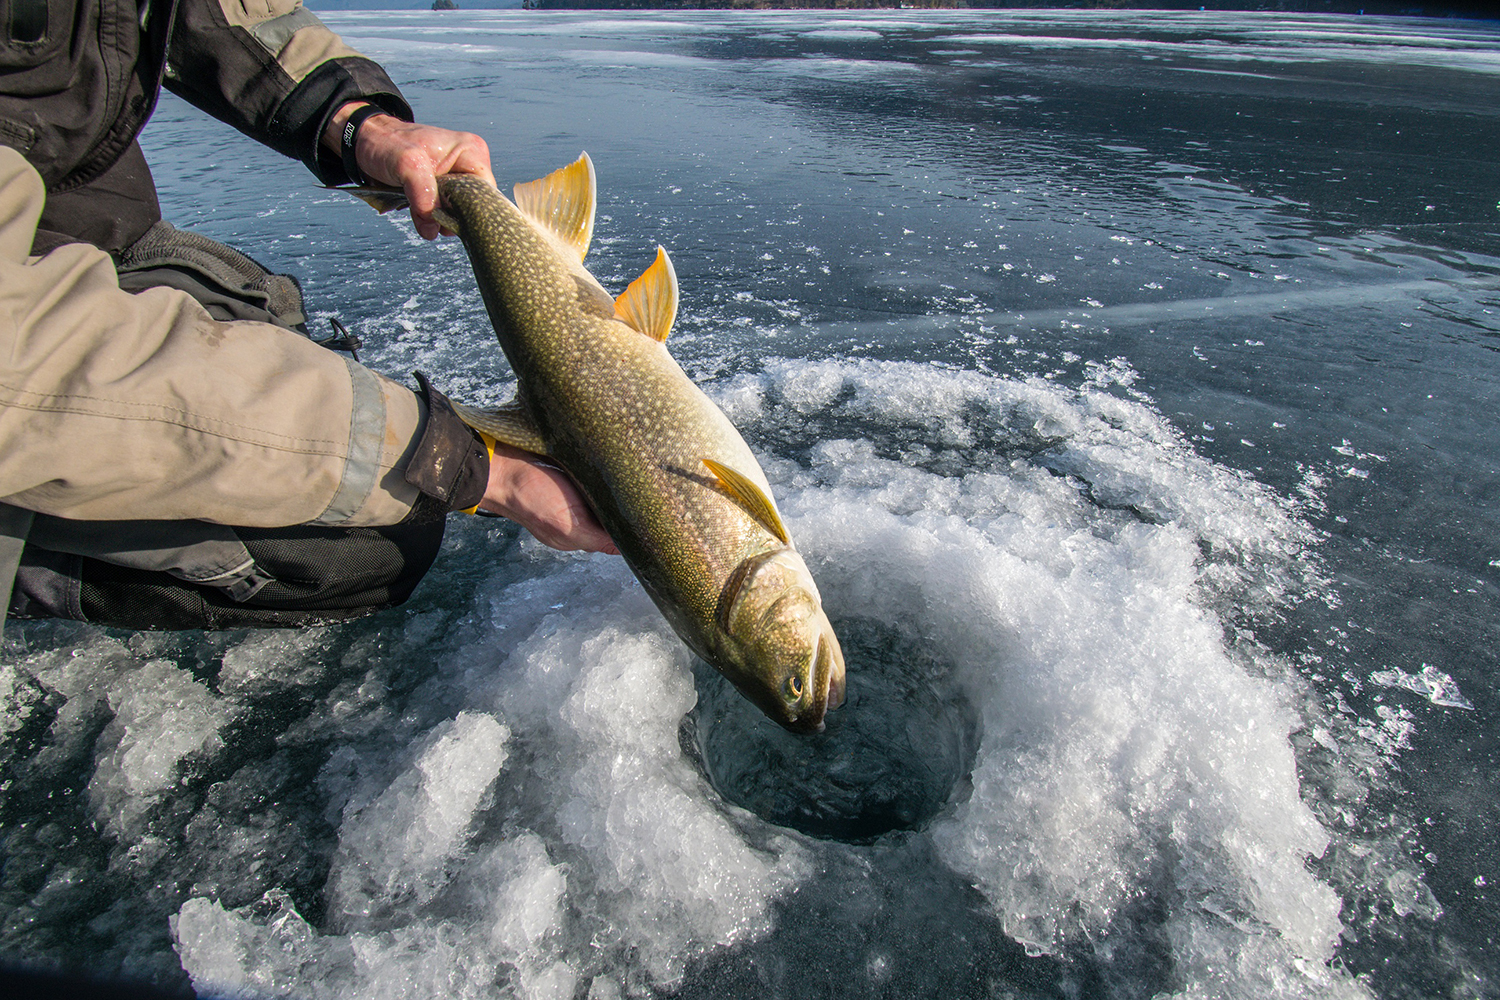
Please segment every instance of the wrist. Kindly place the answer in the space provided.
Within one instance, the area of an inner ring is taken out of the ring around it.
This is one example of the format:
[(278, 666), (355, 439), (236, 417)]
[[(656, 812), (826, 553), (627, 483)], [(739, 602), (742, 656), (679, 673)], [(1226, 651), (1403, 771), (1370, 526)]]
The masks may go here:
[(345, 103), (335, 110), (327, 122), (320, 141), (323, 148), (335, 154), (340, 151), (342, 130), (349, 117), (357, 110), (362, 107), (369, 106), (371, 102), (362, 100), (354, 100)]
[(358, 155), (361, 131), (369, 119), (380, 117), (391, 117), (388, 112), (372, 104), (361, 104), (350, 111), (339, 130), (339, 152), (344, 172), (351, 183), (358, 185), (367, 185), (378, 178), (371, 178), (361, 164)]

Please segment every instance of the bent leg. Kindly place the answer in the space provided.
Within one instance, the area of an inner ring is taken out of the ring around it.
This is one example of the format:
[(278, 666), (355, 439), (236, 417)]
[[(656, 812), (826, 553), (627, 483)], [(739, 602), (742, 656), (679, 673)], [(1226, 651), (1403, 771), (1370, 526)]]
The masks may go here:
[(116, 627), (144, 630), (305, 626), (358, 618), (406, 601), (431, 565), (440, 547), (445, 520), (440, 510), (391, 527), (342, 529), (303, 526), (272, 529), (234, 529), (265, 580), (247, 599), (236, 600), (228, 588), (184, 580), (178, 575), (29, 544), (23, 551), (8, 614), (18, 618), (68, 618)]

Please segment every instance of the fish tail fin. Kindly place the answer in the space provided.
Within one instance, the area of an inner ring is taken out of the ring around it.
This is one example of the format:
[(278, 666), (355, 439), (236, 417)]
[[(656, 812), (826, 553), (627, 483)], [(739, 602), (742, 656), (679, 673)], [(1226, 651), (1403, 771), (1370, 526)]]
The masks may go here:
[(402, 189), (377, 185), (366, 185), (362, 186), (326, 186), (327, 190), (338, 191), (350, 194), (374, 208), (378, 213), (382, 214), (408, 207), (410, 203)]
[[(340, 191), (351, 195), (366, 203), (382, 215), (392, 211), (408, 208), (410, 203), (403, 190), (399, 188), (376, 185), (362, 186), (327, 186), (328, 190)], [(460, 234), (460, 224), (455, 217), (440, 207), (433, 211), (433, 217), (445, 231), (454, 234)]]

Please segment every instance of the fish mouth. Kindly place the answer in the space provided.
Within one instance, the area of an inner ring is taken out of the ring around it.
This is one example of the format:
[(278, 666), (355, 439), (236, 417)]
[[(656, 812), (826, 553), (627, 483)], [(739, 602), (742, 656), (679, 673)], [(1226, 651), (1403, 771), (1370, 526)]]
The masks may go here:
[(835, 710), (843, 705), (845, 698), (845, 680), (842, 669), (829, 677), (825, 699), (825, 712)]
[(824, 692), (823, 704), (825, 712), (835, 710), (844, 703), (846, 691), (845, 666), (840, 644), (825, 618), (823, 631), (819, 638), (819, 666), (823, 676), (819, 678)]
[(786, 727), (798, 732), (809, 733), (823, 732), (825, 726), (824, 718), (827, 712), (839, 708), (845, 700), (845, 669), (841, 646), (824, 616), (823, 627), (818, 636), (813, 661), (812, 683), (814, 691), (821, 695), (814, 703), (811, 710)]
[(813, 735), (825, 730), (824, 716), (829, 709), (838, 707), (843, 701), (843, 685), (841, 673), (835, 677), (833, 652), (830, 648), (829, 634), (826, 630), (816, 637), (808, 679), (809, 690), (812, 694), (811, 702), (805, 710), (795, 715), (777, 713), (772, 716), (788, 731), (804, 735)]

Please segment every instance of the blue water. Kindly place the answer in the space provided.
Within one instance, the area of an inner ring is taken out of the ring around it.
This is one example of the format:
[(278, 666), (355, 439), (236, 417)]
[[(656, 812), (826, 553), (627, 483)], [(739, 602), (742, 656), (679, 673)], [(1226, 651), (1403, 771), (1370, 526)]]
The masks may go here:
[[(328, 13), (349, 43), (383, 62), (424, 119), (485, 134), (503, 184), (533, 179), (588, 150), (598, 167), (600, 203), (591, 270), (619, 290), (666, 245), (683, 286), (672, 350), (757, 449), (849, 653), (849, 703), (812, 742), (781, 735), (684, 651), (617, 559), (555, 555), (499, 522), (454, 520), (438, 565), (406, 608), (326, 630), (170, 636), (43, 624), (6, 630), (0, 956), (217, 992), (298, 996), (1401, 997), (1500, 997), (1500, 770), (1496, 763), (1500, 336), (1500, 27), (1464, 21), (1159, 12), (569, 13)], [(423, 244), (407, 225), (307, 183), (298, 168), (169, 98), (144, 136), (170, 218), (301, 276), (318, 323), (336, 314), (368, 344), (363, 360), (398, 377), (416, 367), (464, 402), (497, 403), (513, 391), (457, 241)]]

